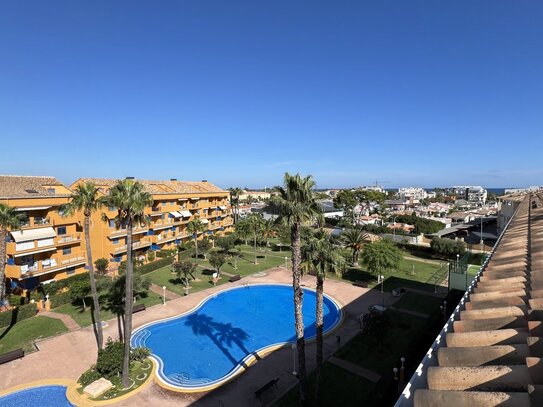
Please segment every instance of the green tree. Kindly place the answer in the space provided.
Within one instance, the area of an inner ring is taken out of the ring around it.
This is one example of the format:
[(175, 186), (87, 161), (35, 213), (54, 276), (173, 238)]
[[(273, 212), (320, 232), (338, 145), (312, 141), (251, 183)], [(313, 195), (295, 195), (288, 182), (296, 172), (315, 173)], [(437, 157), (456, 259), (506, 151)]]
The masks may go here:
[(86, 267), (89, 275), (90, 285), (94, 307), (93, 309), (96, 337), (99, 349), (102, 349), (103, 343), (103, 337), (102, 324), (100, 312), (100, 304), (96, 284), (96, 278), (93, 267), (90, 233), (91, 223), (91, 217), (93, 213), (101, 208), (103, 204), (98, 187), (92, 182), (86, 182), (76, 186), (69, 203), (62, 208), (63, 216), (72, 216), (78, 212), (83, 212), (84, 218), (84, 223), (83, 227), (85, 236), (87, 263)]
[(258, 264), (257, 259), (257, 240), (260, 235), (262, 230), (263, 220), (262, 215), (257, 213), (253, 213), (246, 218), (254, 240), (254, 265)]
[(217, 238), (215, 242), (217, 247), (221, 248), (223, 252), (227, 252), (230, 250), (235, 248), (236, 238), (236, 236), (232, 234), (232, 235), (225, 236)]
[(206, 230), (206, 228), (203, 222), (197, 217), (198, 218), (193, 219), (188, 222), (187, 227), (186, 229), (188, 234), (191, 235), (194, 240), (195, 252), (195, 256), (197, 259), (199, 255), (198, 250), (198, 235), (202, 233)]
[(189, 276), (193, 280), (195, 279), (194, 272), (196, 268), (196, 264), (192, 262), (188, 261), (182, 261), (180, 262), (176, 262), (172, 264), (172, 269), (176, 274), (178, 279), (182, 281), (185, 288), (189, 288), (190, 284)]
[(0, 203), (0, 304), (4, 304), (6, 290), (5, 271), (7, 252), (7, 237), (10, 229), (11, 230), (17, 229), (24, 217), (24, 215), (7, 205)]
[(441, 256), (446, 259), (454, 258), (458, 255), (462, 256), (466, 250), (466, 246), (464, 242), (459, 240), (455, 240), (444, 238), (434, 237), (431, 242), (430, 246), (434, 251), (437, 254)]
[[(383, 241), (376, 242), (366, 245), (363, 253), (362, 258), (367, 267), (368, 272), (376, 276), (380, 275), (385, 276), (394, 271), (399, 269), (403, 257), (401, 251), (392, 243), (383, 239)], [(381, 292), (384, 292), (384, 278), (381, 278)]]
[(239, 257), (240, 253), (241, 252), (237, 249), (234, 248), (227, 251), (227, 256), (234, 262), (233, 267), (235, 269), (237, 269), (237, 258)]
[(337, 241), (322, 229), (320, 229), (306, 239), (301, 249), (302, 259), (302, 268), (313, 271), (316, 276), (316, 370), (315, 401), (314, 405), (318, 406), (322, 404), (322, 392), (323, 388), (322, 377), (322, 367), (324, 359), (323, 346), (323, 335), (324, 323), (323, 302), (324, 284), (327, 273), (335, 274), (341, 277), (345, 265), (343, 257), (339, 254), (338, 249)]
[(248, 246), (248, 238), (250, 237), (251, 233), (250, 225), (249, 224), (247, 218), (241, 220), (240, 221), (239, 219), (235, 226), (235, 234), (240, 240), (244, 240), (246, 246), (247, 244)]
[(115, 218), (115, 223), (122, 228), (127, 228), (127, 254), (125, 280), (125, 308), (123, 336), (124, 338), (124, 353), (122, 373), (122, 384), (127, 388), (130, 384), (129, 372), (130, 364), (130, 341), (132, 330), (132, 314), (134, 291), (134, 270), (133, 257), (132, 236), (134, 224), (144, 224), (148, 221), (144, 213), (145, 208), (153, 204), (153, 200), (151, 195), (145, 191), (144, 185), (132, 179), (119, 180), (109, 191), (108, 195), (104, 197), (103, 204), (117, 209), (117, 215)]
[(229, 189), (230, 193), (230, 199), (231, 205), (234, 211), (234, 223), (236, 224), (239, 220), (239, 210), (240, 198), (243, 192), (243, 190), (238, 187), (234, 187), (236, 188), (231, 188)]
[(264, 256), (266, 257), (267, 252), (269, 245), (269, 240), (277, 236), (277, 233), (275, 225), (273, 220), (269, 219), (270, 220), (264, 220), (261, 227), (261, 234), (265, 241), (265, 245)]
[(210, 264), (217, 272), (218, 277), (220, 276), (221, 270), (220, 270), (226, 261), (226, 256), (222, 253), (217, 252), (213, 252), (210, 256), (209, 262)]
[(204, 257), (204, 259), (207, 259), (207, 254), (212, 247), (212, 242), (206, 237), (205, 237), (198, 243), (199, 251), (202, 253)]
[(94, 263), (96, 270), (101, 274), (105, 274), (109, 266), (109, 261), (105, 258), (98, 258)]
[(314, 197), (315, 182), (311, 176), (302, 178), (299, 174), (293, 175), (286, 173), (284, 177), (284, 185), (278, 189), (278, 193), (272, 201), (279, 211), (277, 222), (288, 225), (291, 229), (292, 267), (294, 297), (296, 341), (298, 356), (298, 362), (300, 401), (301, 405), (306, 406), (308, 402), (307, 397), (307, 374), (305, 352), (304, 324), (302, 311), (303, 297), (303, 291), (301, 285), (301, 228), (304, 223), (313, 222), (317, 219), (322, 217), (321, 209)]
[(87, 307), (85, 299), (91, 292), (91, 288), (89, 280), (78, 280), (73, 282), (70, 286), (69, 291), (71, 299), (75, 302), (81, 300), (84, 311)]
[(366, 241), (366, 237), (367, 233), (363, 229), (359, 227), (353, 227), (345, 230), (341, 235), (341, 239), (345, 246), (352, 251), (352, 263), (354, 267), (358, 267), (358, 261), (359, 255)]
[(354, 225), (355, 221), (354, 209), (358, 203), (357, 194), (353, 191), (348, 189), (344, 189), (337, 193), (333, 200), (334, 206), (343, 210), (344, 212), (344, 218), (349, 224)]

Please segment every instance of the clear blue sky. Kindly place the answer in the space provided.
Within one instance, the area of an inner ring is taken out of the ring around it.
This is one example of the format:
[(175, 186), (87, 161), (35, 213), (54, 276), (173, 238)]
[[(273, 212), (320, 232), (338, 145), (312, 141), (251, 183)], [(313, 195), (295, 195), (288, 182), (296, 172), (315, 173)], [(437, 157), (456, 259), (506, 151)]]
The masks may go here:
[(365, 185), (380, 179), (388, 187), (414, 185), (482, 184), (491, 187), (543, 184), (543, 2), (506, 0), (424, 1), (204, 1), (11, 1), (0, 2), (0, 128), (1, 146), (0, 174), (53, 175), (68, 183), (80, 176), (207, 179), (221, 186), (260, 187), (279, 184), (285, 171), (313, 174), (320, 187)]

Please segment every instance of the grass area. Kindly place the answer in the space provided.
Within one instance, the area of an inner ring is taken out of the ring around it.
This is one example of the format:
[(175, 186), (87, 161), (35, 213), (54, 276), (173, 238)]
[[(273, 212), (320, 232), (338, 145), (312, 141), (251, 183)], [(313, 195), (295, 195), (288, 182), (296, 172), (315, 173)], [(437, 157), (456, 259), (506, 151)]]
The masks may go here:
[(53, 318), (41, 316), (37, 316), (32, 318), (21, 321), (10, 327), (0, 328), (0, 353), (4, 353), (15, 349), (22, 348), (27, 352), (34, 350), (33, 343), (34, 341), (57, 335), (63, 333), (68, 332), (68, 330), (62, 321)]
[[(322, 370), (324, 391), (323, 392), (323, 406), (362, 406), (375, 407), (379, 405), (380, 398), (375, 393), (376, 384), (349, 372), (337, 366), (330, 363), (325, 363)], [(294, 407), (299, 405), (298, 400), (298, 387), (296, 386), (282, 398), (274, 404), (274, 407)], [(314, 393), (315, 374), (309, 376), (309, 385), (310, 405), (312, 405), (312, 397)], [(367, 396), (372, 393), (372, 397)]]
[[(92, 312), (89, 306), (85, 311), (80, 304), (66, 304), (52, 310), (64, 314), (71, 316), (81, 327), (86, 327), (92, 325)], [(149, 290), (146, 297), (137, 299), (136, 304), (144, 304), (148, 307), (158, 304), (162, 302), (162, 296), (159, 295)], [(116, 314), (109, 309), (104, 305), (101, 306), (101, 317), (103, 321), (115, 318)], [(88, 300), (87, 304), (90, 304), (92, 300)]]
[(406, 310), (413, 311), (429, 315), (437, 311), (443, 300), (440, 298), (435, 297), (412, 292), (407, 292), (394, 304), (397, 308)]

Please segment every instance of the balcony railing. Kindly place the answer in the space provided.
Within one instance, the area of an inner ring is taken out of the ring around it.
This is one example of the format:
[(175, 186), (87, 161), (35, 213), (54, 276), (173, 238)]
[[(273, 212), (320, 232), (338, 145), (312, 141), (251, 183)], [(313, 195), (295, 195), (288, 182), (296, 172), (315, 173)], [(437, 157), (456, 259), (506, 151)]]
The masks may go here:
[[(153, 243), (148, 239), (143, 239), (139, 241), (137, 241), (132, 243), (132, 249), (135, 250), (139, 248), (149, 246)], [(115, 247), (114, 252), (117, 253), (121, 253), (126, 251), (127, 249), (127, 245), (123, 245), (121, 246)]]
[(83, 252), (75, 253), (59, 258), (52, 258), (36, 261), (32, 263), (21, 265), (6, 265), (6, 275), (9, 277), (19, 278), (24, 275), (24, 277), (39, 273), (60, 270), (74, 264), (82, 263), (86, 260)]
[(57, 237), (56, 240), (56, 244), (58, 245), (62, 245), (80, 242), (81, 240), (81, 235), (79, 234), (74, 234), (72, 235), (62, 235)]

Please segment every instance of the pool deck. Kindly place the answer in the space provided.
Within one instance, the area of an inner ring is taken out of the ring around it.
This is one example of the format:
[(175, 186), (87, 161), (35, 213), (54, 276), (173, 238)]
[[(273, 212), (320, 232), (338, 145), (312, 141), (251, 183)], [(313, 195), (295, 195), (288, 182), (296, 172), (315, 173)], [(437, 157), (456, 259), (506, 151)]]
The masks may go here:
[[(282, 348), (267, 355), (229, 383), (206, 393), (178, 393), (161, 388), (158, 384), (152, 383), (140, 392), (125, 400), (111, 405), (126, 406), (152, 405), (171, 406), (218, 406), (255, 406), (256, 402), (254, 392), (272, 379), (279, 378), (278, 388), (272, 396), (279, 397), (295, 385), (298, 380), (292, 375), (293, 361), (293, 350)], [(37, 342), (40, 351), (27, 355), (23, 359), (0, 365), (0, 391), (26, 383), (57, 378), (75, 380), (96, 361), (96, 341), (91, 326)], [(367, 310), (370, 305), (384, 302), (381, 293), (328, 278), (325, 284), (325, 293), (342, 305), (345, 318), (340, 327), (325, 338), (324, 352), (327, 359), (338, 348), (336, 336), (341, 336), (341, 343), (345, 343), (360, 331), (358, 317)], [(169, 301), (164, 305), (156, 305), (133, 315), (133, 328), (135, 329), (147, 323), (188, 311), (196, 306), (209, 295), (229, 287), (246, 284), (279, 283), (292, 284), (291, 273), (283, 268), (276, 268), (267, 271), (264, 276), (248, 276), (236, 282), (214, 287)], [(315, 343), (311, 342), (306, 347), (308, 371), (315, 369)], [(104, 329), (104, 337), (118, 338), (117, 319), (107, 321), (108, 325)], [(315, 288), (315, 277), (305, 276), (301, 283), (309, 288)], [(384, 293), (385, 301), (387, 305), (393, 301), (390, 294)]]

